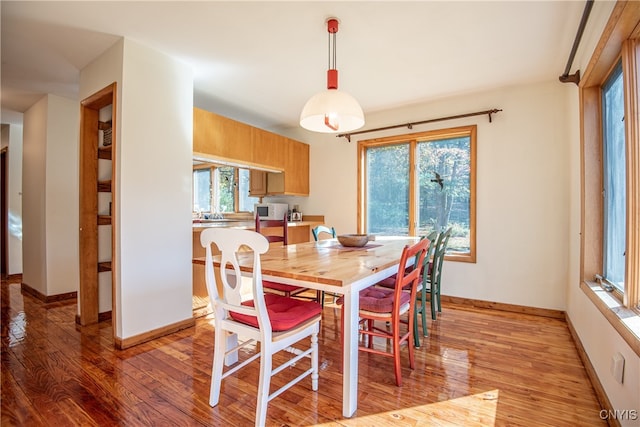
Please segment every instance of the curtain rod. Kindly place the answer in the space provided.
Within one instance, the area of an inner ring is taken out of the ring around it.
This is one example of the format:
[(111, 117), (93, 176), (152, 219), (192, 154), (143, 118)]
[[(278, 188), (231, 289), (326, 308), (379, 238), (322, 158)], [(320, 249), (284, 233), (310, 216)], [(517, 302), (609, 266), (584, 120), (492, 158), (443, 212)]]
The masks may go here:
[(444, 117), (415, 122), (388, 126), (348, 133), (337, 134), (336, 137), (345, 137), (351, 143), (351, 136), (353, 135), (373, 132), (397, 128), (406, 127), (411, 130), (414, 125), (418, 125), (435, 122), (481, 115), (488, 115), (489, 122), (492, 122), (492, 115), (502, 111), (502, 109), (493, 109), (489, 110)]
[(558, 79), (563, 83), (572, 82), (578, 85), (580, 81), (580, 71), (578, 70), (573, 74), (569, 74), (574, 58), (581, 40), (582, 35), (586, 26), (593, 4), (593, 0), (587, 0), (572, 47), (564, 72)]

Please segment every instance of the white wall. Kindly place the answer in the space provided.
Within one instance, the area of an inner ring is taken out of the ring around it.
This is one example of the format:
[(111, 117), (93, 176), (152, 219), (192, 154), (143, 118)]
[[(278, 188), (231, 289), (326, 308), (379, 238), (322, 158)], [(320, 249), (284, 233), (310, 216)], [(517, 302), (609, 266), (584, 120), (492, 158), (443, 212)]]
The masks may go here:
[(28, 109), (24, 114), (23, 135), (23, 162), (22, 166), (23, 206), (23, 283), (46, 296), (46, 270), (47, 266), (46, 253), (45, 197), (46, 177), (46, 133), (48, 106), (46, 95)]
[[(490, 124), (487, 115), (417, 126), (410, 131), (404, 128), (357, 136), (366, 139), (390, 135), (473, 124), (477, 124), (477, 260), (475, 264), (456, 262), (448, 263), (443, 271), (445, 287), (442, 291), (448, 295), (536, 307), (564, 310), (565, 304), (565, 287), (568, 280), (568, 246), (566, 234), (569, 219), (566, 127), (563, 120), (565, 99), (562, 83), (554, 82), (512, 87), (412, 106), (376, 114), (368, 114), (366, 128), (370, 128), (496, 108), (504, 110), (494, 116)], [(357, 212), (357, 141), (354, 136), (351, 143), (333, 136), (307, 134), (299, 137), (311, 143), (311, 197), (299, 201), (303, 212), (326, 214), (324, 219), (341, 233), (355, 232)]]
[(191, 188), (192, 164), (193, 72), (184, 65), (164, 55), (130, 40), (120, 41), (101, 57), (81, 72), (81, 94), (83, 98), (117, 80), (118, 86), (115, 185), (115, 238), (116, 336), (124, 339), (192, 318), (192, 255)]
[(22, 163), (23, 141), (23, 126), (16, 124), (2, 125), (2, 147), (8, 147), (7, 156), (7, 193), (8, 224), (7, 255), (8, 259), (7, 272), (9, 275), (22, 273)]
[(47, 271), (47, 295), (54, 295), (77, 291), (79, 284), (78, 258), (79, 254), (79, 212), (78, 183), (79, 131), (79, 105), (77, 101), (48, 94), (47, 136), (46, 153), (46, 187), (45, 198), (46, 212), (45, 216)]
[(77, 173), (79, 110), (77, 102), (54, 95), (46, 95), (32, 106), (24, 115), (24, 133), (22, 167), (23, 207), (23, 282), (44, 295), (49, 296), (77, 291), (79, 279), (78, 264), (78, 199), (77, 195), (78, 179)]

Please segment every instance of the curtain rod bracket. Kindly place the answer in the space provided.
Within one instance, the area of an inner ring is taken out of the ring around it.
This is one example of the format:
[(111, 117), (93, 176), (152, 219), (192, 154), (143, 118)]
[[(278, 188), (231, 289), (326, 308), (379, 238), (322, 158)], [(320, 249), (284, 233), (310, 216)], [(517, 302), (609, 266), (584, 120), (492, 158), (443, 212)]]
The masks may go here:
[(559, 76), (559, 81), (563, 83), (574, 83), (579, 86), (580, 80), (580, 71), (578, 70), (573, 74), (569, 75), (565, 74)]

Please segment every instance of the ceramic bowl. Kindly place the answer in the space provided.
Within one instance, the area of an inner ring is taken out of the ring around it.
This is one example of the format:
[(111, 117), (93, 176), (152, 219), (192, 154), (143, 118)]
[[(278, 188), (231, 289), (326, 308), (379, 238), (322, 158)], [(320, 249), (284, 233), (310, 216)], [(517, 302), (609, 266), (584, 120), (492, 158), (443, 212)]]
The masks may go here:
[(338, 235), (337, 238), (341, 245), (348, 247), (361, 247), (367, 244), (369, 237), (367, 234), (345, 234), (343, 235)]

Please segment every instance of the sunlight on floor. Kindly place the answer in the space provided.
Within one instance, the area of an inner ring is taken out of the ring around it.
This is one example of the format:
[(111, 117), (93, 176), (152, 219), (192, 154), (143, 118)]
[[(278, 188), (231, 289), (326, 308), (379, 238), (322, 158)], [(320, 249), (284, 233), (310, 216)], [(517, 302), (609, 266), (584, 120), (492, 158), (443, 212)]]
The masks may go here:
[(491, 426), (495, 424), (499, 392), (500, 391), (496, 389), (477, 394), (435, 403), (365, 416), (339, 420), (321, 425), (322, 426), (383, 426), (387, 425), (400, 426), (404, 425), (413, 426), (427, 425), (432, 426), (439, 425)]

